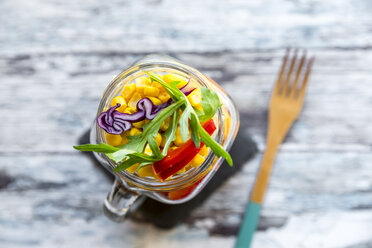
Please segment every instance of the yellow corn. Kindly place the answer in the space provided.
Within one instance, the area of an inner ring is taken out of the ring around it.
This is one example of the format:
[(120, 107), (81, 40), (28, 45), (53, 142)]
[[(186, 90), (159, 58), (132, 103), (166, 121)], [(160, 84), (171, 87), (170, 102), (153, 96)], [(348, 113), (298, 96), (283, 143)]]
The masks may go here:
[(160, 129), (163, 131), (165, 131), (169, 128), (171, 117), (169, 117), (166, 119), (165, 120), (161, 125)]
[(199, 154), (195, 154), (197, 155), (190, 161), (189, 165), (193, 167), (197, 167), (201, 165), (204, 162), (205, 158)]
[(126, 136), (121, 136), (122, 138), (121, 144), (124, 145), (122, 144), (127, 144), (128, 142), (128, 140)]
[(122, 138), (120, 135), (115, 135), (106, 133), (106, 140), (109, 145), (114, 146), (119, 146), (121, 144)]
[(155, 97), (159, 95), (160, 90), (158, 88), (150, 86), (146, 86), (145, 88), (144, 86), (144, 95), (146, 96), (150, 96)]
[(142, 133), (143, 132), (138, 129), (134, 127), (132, 127), (129, 133), (130, 136), (133, 136), (138, 135)]
[(113, 98), (111, 102), (111, 107), (116, 106), (119, 102), (120, 106), (120, 107), (116, 109), (117, 111), (122, 112), (124, 111), (127, 106), (127, 104), (125, 100), (122, 96), (117, 96)]
[(135, 128), (143, 128), (141, 127), (145, 124), (145, 120), (143, 120), (141, 121), (132, 123)]
[(139, 165), (139, 163), (132, 165), (131, 167), (127, 168), (127, 172), (128, 171), (131, 173), (135, 173), (135, 172), (137, 169)]
[(206, 157), (207, 156), (209, 152), (209, 148), (205, 146), (203, 146), (199, 152), (200, 155), (204, 157)]
[(136, 108), (138, 101), (142, 99), (141, 93), (140, 95), (138, 92), (135, 92), (131, 98), (128, 102), (128, 106), (134, 109), (136, 109)]
[(163, 136), (162, 135), (162, 140), (160, 146), (160, 147), (164, 147), (166, 142), (166, 138)]
[(137, 172), (140, 177), (155, 177), (154, 173), (152, 169), (152, 166), (151, 165), (145, 166), (138, 170), (140, 171)]
[(158, 82), (157, 81), (153, 81), (152, 84), (152, 86), (158, 88), (160, 91), (165, 90), (162, 85)]
[(151, 85), (151, 80), (148, 78), (144, 77), (140, 77), (135, 80), (136, 84), (136, 92), (141, 93), (139, 94), (143, 94), (144, 93), (144, 89), (148, 86)]
[(131, 84), (125, 85), (122, 92), (121, 91), (121, 96), (128, 102), (129, 100), (132, 96), (136, 89), (136, 85), (133, 83)]
[(188, 99), (191, 105), (195, 107), (201, 106), (201, 90), (199, 89), (197, 89), (195, 90), (187, 96)]
[(152, 151), (149, 145), (150, 144), (146, 144), (145, 148), (143, 153), (150, 156), (152, 155)]
[(162, 101), (155, 97), (148, 97), (153, 103), (155, 105), (161, 105), (162, 103)]
[(162, 137), (160, 133), (159, 132), (155, 138), (155, 140), (158, 146), (160, 146), (160, 145), (162, 141)]
[(162, 102), (163, 103), (167, 102), (170, 98), (170, 95), (166, 92), (162, 92), (160, 93), (159, 93), (158, 97)]
[(177, 127), (175, 137), (174, 144), (178, 146), (182, 145), (184, 142), (181, 137), (180, 129), (181, 128)]
[(177, 88), (180, 88), (186, 85), (187, 84), (187, 80), (186, 82), (185, 79), (177, 75), (173, 74), (167, 74), (163, 76), (163, 80), (167, 83), (169, 84), (173, 81), (179, 81), (181, 82), (177, 84)]
[(122, 112), (128, 114), (132, 114), (136, 112), (136, 109), (130, 108), (132, 107), (128, 107)]

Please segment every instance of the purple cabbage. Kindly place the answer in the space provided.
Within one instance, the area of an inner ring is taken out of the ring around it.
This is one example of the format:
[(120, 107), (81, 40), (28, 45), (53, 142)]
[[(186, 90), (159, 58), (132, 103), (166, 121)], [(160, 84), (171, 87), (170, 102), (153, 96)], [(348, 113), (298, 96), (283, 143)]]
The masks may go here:
[(119, 103), (117, 105), (110, 108), (107, 111), (103, 112), (98, 116), (97, 121), (98, 125), (108, 133), (117, 135), (122, 133), (132, 128), (132, 123), (141, 121), (146, 118), (150, 120), (154, 119), (157, 114), (163, 109), (167, 107), (171, 104), (171, 100), (161, 105), (154, 105), (150, 99), (146, 98), (142, 98), (137, 104), (138, 111), (132, 114), (128, 114), (119, 112), (116, 109), (121, 106)]
[[(154, 119), (159, 112), (163, 109), (167, 107), (172, 103), (172, 99), (169, 99), (166, 103), (159, 105), (154, 105), (150, 99), (145, 97), (138, 101), (137, 106), (137, 112), (132, 114), (128, 114), (119, 112), (116, 109), (121, 106), (119, 103), (117, 105), (110, 108), (107, 111), (103, 112), (98, 116), (97, 121), (98, 125), (108, 133), (117, 135), (122, 133), (132, 128), (132, 123), (141, 121), (146, 118), (150, 120)], [(196, 89), (196, 88), (190, 85), (190, 79), (187, 84), (180, 89), (186, 96)]]

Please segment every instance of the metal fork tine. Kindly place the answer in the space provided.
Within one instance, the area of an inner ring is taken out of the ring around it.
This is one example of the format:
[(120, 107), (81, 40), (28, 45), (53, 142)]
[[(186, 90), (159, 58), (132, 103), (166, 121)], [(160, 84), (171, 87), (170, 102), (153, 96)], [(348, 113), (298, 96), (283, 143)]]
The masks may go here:
[(286, 80), (281, 90), (281, 92), (282, 92), (286, 93), (288, 90), (289, 85), (292, 73), (297, 59), (297, 55), (298, 49), (295, 49), (293, 59), (292, 57), (291, 62), (289, 70), (286, 76)]
[(297, 68), (297, 71), (295, 79), (293, 84), (289, 90), (289, 95), (290, 97), (294, 97), (296, 92), (297, 92), (297, 84), (301, 74), (302, 68), (306, 59), (306, 50), (304, 50), (304, 52), (299, 64)]
[(287, 48), (286, 53), (286, 55), (284, 56), (280, 72), (277, 79), (275, 86), (274, 91), (275, 94), (279, 94), (279, 90), (281, 89), (281, 84), (283, 77), (284, 72), (286, 67), (286, 65), (289, 55), (289, 50), (291, 49)]
[(306, 70), (306, 74), (305, 74), (301, 88), (299, 92), (299, 99), (302, 100), (303, 96), (304, 98), (306, 87), (308, 80), (312, 67), (313, 63), (314, 63), (315, 57), (312, 57), (308, 63), (306, 67), (307, 67)]

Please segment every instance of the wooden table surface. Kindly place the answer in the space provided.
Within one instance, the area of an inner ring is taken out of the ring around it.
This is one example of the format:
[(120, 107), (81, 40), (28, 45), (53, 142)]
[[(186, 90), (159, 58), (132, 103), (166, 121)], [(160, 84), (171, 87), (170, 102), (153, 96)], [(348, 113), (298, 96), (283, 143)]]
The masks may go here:
[[(269, 96), (286, 46), (306, 47), (316, 60), (303, 112), (286, 139), (279, 152), (265, 202), (259, 228), (253, 243), (253, 248), (312, 248), (316, 247), (349, 248), (372, 248), (372, 48), (372, 2), (368, 0), (342, 0), (212, 1), (167, 0), (127, 1), (2, 0), (0, 4), (0, 238), (0, 247), (183, 247), (232, 247), (250, 190), (264, 149)], [(93, 120), (101, 94), (113, 76), (142, 56), (154, 52), (168, 53), (199, 69), (220, 83), (234, 98), (241, 112), (241, 129), (251, 134), (260, 149), (259, 154), (245, 165), (241, 172), (228, 180), (200, 207), (193, 212), (187, 221), (170, 230), (158, 229), (152, 225), (131, 220), (119, 224), (111, 222), (103, 215), (102, 203), (113, 181), (86, 156), (71, 149)]]

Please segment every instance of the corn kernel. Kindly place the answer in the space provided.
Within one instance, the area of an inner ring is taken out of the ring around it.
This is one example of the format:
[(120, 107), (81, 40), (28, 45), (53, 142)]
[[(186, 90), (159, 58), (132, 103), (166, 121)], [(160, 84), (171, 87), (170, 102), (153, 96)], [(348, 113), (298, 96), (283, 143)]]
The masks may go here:
[(134, 127), (130, 130), (129, 134), (130, 136), (134, 136), (138, 135), (142, 133), (143, 132), (138, 129)]
[(165, 131), (169, 128), (171, 117), (169, 117), (166, 119), (165, 120), (161, 125), (160, 129), (163, 131)]
[(160, 92), (158, 88), (150, 86), (146, 86), (144, 89), (144, 95), (147, 96), (151, 96), (155, 97), (159, 95), (159, 91)]
[(150, 156), (152, 155), (152, 151), (149, 145), (150, 144), (146, 144), (145, 148), (143, 153)]
[(135, 83), (138, 84), (147, 85), (151, 85), (151, 80), (150, 78), (145, 76), (141, 76), (141, 77), (135, 79)]
[(140, 177), (155, 177), (153, 170), (151, 165), (147, 165), (149, 166), (145, 166), (138, 170), (140, 171), (137, 172)]
[(158, 146), (160, 146), (160, 145), (162, 141), (162, 137), (160, 133), (159, 132), (155, 138), (155, 140)]
[(162, 92), (160, 93), (159, 93), (158, 97), (162, 102), (163, 103), (167, 102), (170, 98), (170, 95), (166, 92)]
[(127, 106), (127, 104), (125, 100), (122, 96), (117, 96), (113, 98), (111, 102), (111, 107), (116, 106), (119, 102), (120, 106), (120, 107), (116, 109), (117, 111), (122, 112), (124, 111)]
[(121, 144), (123, 145), (128, 143), (128, 140), (126, 136), (123, 137), (122, 135), (122, 139)]
[(155, 105), (161, 105), (162, 103), (162, 101), (155, 97), (148, 97), (153, 103)]
[(209, 152), (209, 148), (205, 146), (203, 146), (199, 152), (200, 155), (204, 157), (206, 157), (207, 156)]
[(178, 146), (182, 145), (184, 142), (182, 139), (180, 131), (180, 127), (177, 127), (175, 137), (174, 144)]
[(197, 89), (195, 90), (187, 96), (188, 99), (191, 105), (195, 107), (200, 106), (201, 106), (201, 90), (199, 89)]
[(179, 81), (181, 82), (177, 84), (177, 88), (180, 88), (186, 85), (187, 84), (187, 80), (186, 82), (185, 79), (181, 77), (174, 74), (167, 74), (163, 76), (163, 80), (168, 84), (169, 84), (173, 81)]
[(142, 99), (141, 93), (140, 95), (138, 92), (135, 92), (131, 98), (128, 102), (128, 106), (134, 109), (136, 109), (138, 101)]
[(115, 135), (107, 133), (106, 134), (106, 140), (109, 145), (114, 146), (119, 146), (121, 144), (122, 138), (120, 135)]
[(165, 136), (162, 136), (162, 140), (160, 146), (160, 147), (164, 147), (166, 142), (166, 140)]
[(190, 161), (189, 165), (193, 167), (197, 167), (201, 165), (204, 162), (205, 158), (199, 154), (195, 154), (197, 155)]
[(132, 123), (135, 128), (143, 128), (141, 127), (145, 124), (145, 120), (143, 120), (141, 121)]
[(122, 112), (128, 114), (132, 114), (136, 112), (136, 109), (130, 108), (132, 107), (128, 107)]
[(163, 86), (158, 82), (157, 81), (153, 81), (152, 84), (152, 86), (158, 88), (160, 90), (164, 90)]
[(127, 172), (128, 171), (131, 173), (135, 173), (135, 172), (137, 169), (139, 165), (139, 163), (137, 163), (131, 166), (132, 167), (127, 168)]
[(136, 85), (133, 83), (131, 84), (125, 85), (122, 92), (121, 91), (121, 96), (128, 102), (129, 100), (132, 96), (136, 89)]

